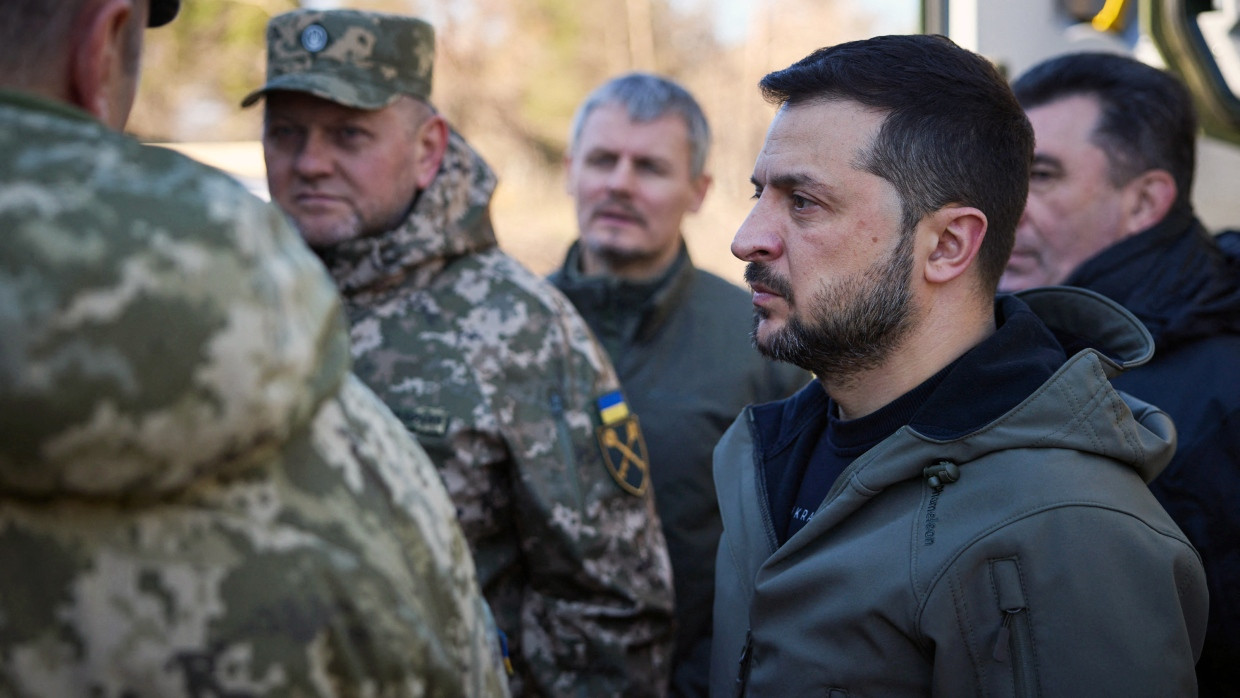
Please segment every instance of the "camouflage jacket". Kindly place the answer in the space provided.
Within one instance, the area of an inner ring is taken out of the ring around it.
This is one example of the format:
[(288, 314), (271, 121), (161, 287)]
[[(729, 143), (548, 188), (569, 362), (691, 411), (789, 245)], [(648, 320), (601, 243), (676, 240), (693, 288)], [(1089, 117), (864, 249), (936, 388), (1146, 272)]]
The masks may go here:
[(506, 690), (494, 635), (466, 544), (430, 460), (377, 398), (348, 372), (347, 338), (338, 299), (321, 267), (276, 210), (248, 194), (231, 179), (168, 150), (140, 145), (68, 107), (11, 93), (0, 95), (0, 467), (0, 696), (503, 696)]
[(561, 696), (662, 695), (666, 685), (673, 622), (670, 564), (650, 493), (648, 466), (636, 419), (626, 414), (614, 369), (582, 320), (563, 295), (497, 248), (487, 208), (496, 182), (486, 163), (454, 132), (443, 164), (433, 183), (421, 193), (404, 225), (380, 236), (355, 239), (320, 252), (346, 298), (356, 370), (416, 436), (438, 465), (473, 550), (483, 591), (512, 648), (514, 693)]

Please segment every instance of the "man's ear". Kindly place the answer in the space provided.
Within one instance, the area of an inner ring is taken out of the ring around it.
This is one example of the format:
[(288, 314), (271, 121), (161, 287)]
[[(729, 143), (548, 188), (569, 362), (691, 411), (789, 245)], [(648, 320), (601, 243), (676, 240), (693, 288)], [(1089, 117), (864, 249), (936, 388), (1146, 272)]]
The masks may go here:
[(112, 125), (118, 115), (114, 112), (126, 106), (111, 103), (115, 93), (111, 82), (124, 78), (126, 41), (125, 36), (127, 25), (135, 16), (132, 0), (98, 0), (86, 4), (88, 8), (81, 16), (74, 40), (69, 47), (69, 97), (73, 103), (89, 112), (102, 122)]
[(706, 172), (702, 172), (699, 176), (692, 181), (692, 199), (687, 211), (695, 213), (699, 211), (704, 201), (706, 195), (713, 180), (712, 176)]
[(1130, 235), (1135, 234), (1147, 229), (1162, 220), (1173, 206), (1178, 194), (1178, 190), (1174, 178), (1167, 170), (1153, 169), (1140, 174), (1123, 187), (1125, 196), (1124, 203), (1126, 217), (1124, 231)]
[(445, 119), (440, 114), (431, 114), (418, 128), (416, 133), (417, 153), (414, 164), (417, 187), (421, 190), (427, 188), (438, 173), (447, 148), (449, 137), (449, 128)]
[(985, 236), (988, 224), (985, 214), (973, 207), (947, 206), (928, 215), (922, 224), (932, 246), (924, 264), (924, 275), (927, 282), (935, 284), (946, 283), (964, 274), (976, 259)]
[(565, 191), (570, 197), (574, 196), (573, 185), (573, 154), (571, 149), (564, 154), (562, 161), (562, 165), (563, 183)]

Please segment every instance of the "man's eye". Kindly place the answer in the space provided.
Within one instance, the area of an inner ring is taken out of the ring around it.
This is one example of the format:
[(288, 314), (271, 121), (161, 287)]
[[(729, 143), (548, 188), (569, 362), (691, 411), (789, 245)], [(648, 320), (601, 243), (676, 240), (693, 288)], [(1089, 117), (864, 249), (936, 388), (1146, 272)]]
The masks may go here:
[(809, 200), (800, 195), (792, 194), (790, 200), (794, 209), (801, 210), (808, 207), (810, 204)]
[(1050, 170), (1042, 169), (1032, 169), (1030, 175), (1031, 181), (1038, 182), (1045, 182), (1053, 179), (1056, 177), (1056, 173)]
[(597, 168), (611, 167), (615, 162), (615, 158), (612, 156), (604, 154), (597, 154), (589, 157), (586, 160), (587, 165)]

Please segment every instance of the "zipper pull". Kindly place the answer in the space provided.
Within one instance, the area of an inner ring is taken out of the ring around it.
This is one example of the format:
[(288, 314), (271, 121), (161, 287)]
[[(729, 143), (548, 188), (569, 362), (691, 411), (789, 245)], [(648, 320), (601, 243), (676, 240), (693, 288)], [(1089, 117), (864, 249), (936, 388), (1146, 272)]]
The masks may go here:
[(925, 477), (930, 487), (936, 490), (942, 488), (945, 484), (957, 481), (960, 476), (959, 466), (949, 461), (944, 460), (927, 467), (923, 469), (923, 477)]
[(992, 657), (997, 661), (1001, 663), (1006, 663), (1010, 656), (1010, 623), (1014, 612), (1005, 610), (1003, 618), (993, 650)]
[(738, 672), (736, 682), (736, 695), (741, 697), (744, 693), (750, 669), (749, 664), (752, 652), (752, 631), (747, 629), (745, 643), (738, 661)]

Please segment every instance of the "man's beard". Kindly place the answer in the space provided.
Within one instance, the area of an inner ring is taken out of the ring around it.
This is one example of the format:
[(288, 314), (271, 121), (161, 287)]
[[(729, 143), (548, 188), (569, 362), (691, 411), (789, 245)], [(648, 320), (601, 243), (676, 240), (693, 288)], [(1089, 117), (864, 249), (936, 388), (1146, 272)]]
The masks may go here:
[(600, 261), (608, 268), (612, 270), (620, 270), (648, 263), (659, 256), (658, 252), (644, 249), (631, 249), (614, 246), (609, 243), (601, 243), (591, 240), (587, 240), (583, 243), (596, 260)]
[(316, 249), (327, 249), (354, 239), (381, 235), (402, 225), (408, 216), (413, 204), (408, 207), (388, 214), (386, 218), (377, 223), (365, 220), (355, 211), (350, 211), (341, 218), (325, 223), (316, 224), (312, 227), (305, 225), (295, 217), (291, 217), (300, 234), (310, 247)]
[(880, 365), (912, 329), (911, 275), (913, 259), (911, 234), (902, 234), (899, 244), (886, 259), (877, 261), (861, 273), (833, 282), (814, 293), (810, 303), (804, 307), (808, 318), (804, 321), (793, 312), (795, 305), (788, 282), (778, 277), (764, 264), (753, 261), (746, 266), (745, 275), (746, 282), (765, 285), (784, 298), (790, 310), (785, 326), (763, 341), (758, 341), (758, 325), (768, 312), (756, 307), (751, 338), (756, 348), (767, 357), (796, 365), (818, 376), (841, 381)]
[[(623, 240), (618, 242), (611, 240), (609, 234), (583, 234), (582, 244), (592, 257), (614, 271), (647, 264), (661, 257), (663, 250), (626, 247)], [(590, 225), (594, 223), (594, 218), (598, 211), (604, 209), (621, 209), (638, 227), (645, 227), (648, 221), (628, 199), (612, 196), (592, 207)]]
[(342, 218), (325, 224), (318, 224), (311, 226), (303, 223), (295, 217), (292, 220), (303, 238), (310, 247), (317, 249), (329, 248), (361, 236), (362, 227), (360, 219), (355, 214), (351, 213)]

